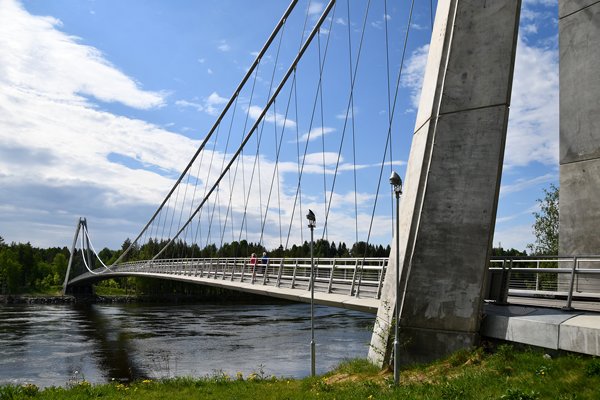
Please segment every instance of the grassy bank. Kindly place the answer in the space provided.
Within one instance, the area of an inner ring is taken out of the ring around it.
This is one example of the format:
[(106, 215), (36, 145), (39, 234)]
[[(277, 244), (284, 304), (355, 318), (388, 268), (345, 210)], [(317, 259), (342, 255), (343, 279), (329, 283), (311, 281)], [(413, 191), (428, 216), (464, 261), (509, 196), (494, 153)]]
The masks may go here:
[(515, 350), (510, 346), (503, 345), (493, 353), (487, 353), (480, 349), (468, 352), (459, 352), (444, 360), (432, 364), (405, 368), (401, 374), (401, 385), (397, 387), (392, 384), (392, 375), (388, 372), (381, 372), (363, 360), (348, 361), (324, 376), (299, 380), (264, 376), (260, 372), (246, 376), (228, 376), (220, 372), (205, 378), (177, 378), (160, 381), (140, 381), (128, 385), (118, 384), (91, 385), (84, 380), (70, 382), (66, 387), (54, 387), (41, 390), (32, 385), (0, 387), (0, 400), (15, 399), (84, 399), (91, 398), (114, 399), (187, 399), (363, 399), (492, 399), (515, 400), (538, 399), (600, 399), (600, 360), (583, 356), (567, 355), (551, 357), (538, 350)]

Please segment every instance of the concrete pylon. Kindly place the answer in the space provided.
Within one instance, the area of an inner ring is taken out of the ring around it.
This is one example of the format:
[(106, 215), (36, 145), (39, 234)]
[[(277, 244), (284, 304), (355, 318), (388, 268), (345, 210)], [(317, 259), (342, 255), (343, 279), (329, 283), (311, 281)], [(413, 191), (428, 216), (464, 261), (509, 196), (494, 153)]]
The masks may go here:
[[(600, 74), (598, 70), (600, 63), (600, 2), (596, 0), (559, 0), (560, 91), (560, 202), (559, 255), (564, 256), (589, 255), (600, 254), (600, 236), (598, 232), (600, 225)], [(597, 291), (600, 286), (600, 278), (581, 276), (575, 283), (575, 290), (584, 291)], [(559, 277), (559, 284), (562, 289), (568, 289), (569, 277)], [(599, 268), (598, 263), (584, 263), (579, 264), (583, 268)]]
[[(455, 350), (471, 346), (477, 343), (485, 275), (493, 235), (503, 159), (519, 19), (520, 0), (439, 0), (418, 113), (408, 164), (400, 212), (399, 242), (402, 289), (407, 282), (400, 322), (400, 363), (426, 362), (446, 355)], [(395, 302), (395, 237), (369, 353), (370, 361), (380, 365), (389, 361), (390, 335)]]

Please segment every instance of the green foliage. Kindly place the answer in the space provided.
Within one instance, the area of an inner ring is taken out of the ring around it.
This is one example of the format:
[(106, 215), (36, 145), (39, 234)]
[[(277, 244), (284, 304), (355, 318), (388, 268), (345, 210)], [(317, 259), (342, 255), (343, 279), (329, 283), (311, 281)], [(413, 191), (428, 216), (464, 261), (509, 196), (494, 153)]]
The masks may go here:
[(586, 374), (589, 376), (600, 376), (600, 360), (596, 359), (595, 359), (591, 362), (590, 362), (586, 369)]
[(49, 248), (45, 249), (33, 247), (30, 243), (12, 243), (8, 245), (4, 243), (0, 246), (0, 293), (5, 292), (12, 294), (27, 292), (34, 293), (52, 291), (63, 282), (67, 266), (67, 260), (70, 254), (67, 248)]
[(503, 400), (534, 400), (539, 398), (539, 394), (534, 391), (526, 392), (520, 389), (515, 389), (509, 388), (503, 396), (499, 397)]
[(534, 233), (536, 238), (535, 243), (527, 245), (534, 255), (558, 255), (559, 233), (559, 188), (551, 184), (549, 189), (544, 189), (545, 197), (537, 200), (541, 211), (533, 213), (535, 220), (533, 227)]
[[(389, 373), (383, 374), (364, 360), (348, 360), (324, 376), (299, 380), (267, 376), (262, 365), (254, 372), (246, 376), (239, 372), (231, 376), (221, 370), (201, 378), (179, 377), (156, 381), (146, 380), (125, 384), (116, 382), (100, 385), (92, 385), (79, 374), (73, 375), (66, 388), (54, 387), (39, 390), (34, 386), (29, 387), (10, 385), (0, 386), (0, 399), (35, 399), (58, 400), (97, 398), (109, 400), (127, 398), (145, 400), (167, 398), (171, 400), (198, 399), (287, 399), (291, 400), (310, 399), (382, 400), (389, 399), (493, 399), (516, 400), (555, 399), (563, 400), (586, 399), (597, 399), (600, 382), (598, 360), (586, 357), (560, 356), (551, 358), (536, 350), (517, 350), (509, 346), (499, 346), (494, 354), (486, 353), (482, 350), (462, 351), (446, 359), (426, 365), (407, 367), (401, 371), (399, 387), (392, 384)], [(509, 367), (515, 372), (509, 376), (498, 375), (500, 368)]]

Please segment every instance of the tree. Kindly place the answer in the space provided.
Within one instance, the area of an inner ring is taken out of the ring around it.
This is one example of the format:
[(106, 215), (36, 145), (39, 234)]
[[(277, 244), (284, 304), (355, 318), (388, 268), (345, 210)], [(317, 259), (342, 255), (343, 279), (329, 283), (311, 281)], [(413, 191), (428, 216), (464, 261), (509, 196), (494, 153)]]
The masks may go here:
[(537, 200), (540, 207), (539, 212), (534, 212), (535, 222), (533, 226), (534, 233), (536, 238), (534, 243), (527, 246), (534, 255), (558, 255), (559, 219), (559, 188), (552, 184), (549, 189), (544, 189), (545, 197)]
[(22, 266), (18, 261), (18, 257), (16, 253), (8, 248), (0, 249), (0, 290), (6, 289), (9, 294), (13, 294), (17, 292), (20, 285), (20, 278), (22, 270)]

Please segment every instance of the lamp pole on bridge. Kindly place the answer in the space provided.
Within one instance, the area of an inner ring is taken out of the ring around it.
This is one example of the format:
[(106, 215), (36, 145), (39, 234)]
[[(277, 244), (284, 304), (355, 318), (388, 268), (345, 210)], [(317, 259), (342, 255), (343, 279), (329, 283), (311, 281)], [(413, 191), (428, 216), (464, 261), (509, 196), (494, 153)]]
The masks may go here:
[(399, 288), (400, 284), (400, 261), (399, 238), (399, 225), (400, 227), (399, 209), (400, 197), (402, 193), (402, 181), (399, 175), (394, 170), (389, 179), (390, 183), (393, 187), (394, 192), (396, 199), (396, 214), (395, 251), (395, 269), (396, 273), (395, 288), (396, 295), (395, 308), (395, 316), (394, 339), (393, 347), (394, 355), (394, 382), (397, 386), (399, 382), (399, 337), (400, 313), (400, 292)]
[(311, 288), (310, 316), (311, 322), (311, 340), (310, 344), (311, 354), (311, 375), (313, 378), (316, 374), (316, 360), (315, 362), (316, 347), (314, 333), (314, 264), (313, 251), (314, 239), (313, 232), (316, 225), (316, 218), (314, 213), (309, 208), (308, 214), (305, 216), (308, 220), (308, 226), (310, 230), (311, 234), (310, 250), (311, 264), (310, 289)]

